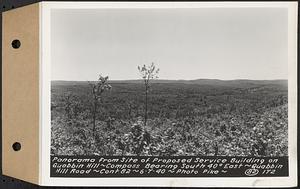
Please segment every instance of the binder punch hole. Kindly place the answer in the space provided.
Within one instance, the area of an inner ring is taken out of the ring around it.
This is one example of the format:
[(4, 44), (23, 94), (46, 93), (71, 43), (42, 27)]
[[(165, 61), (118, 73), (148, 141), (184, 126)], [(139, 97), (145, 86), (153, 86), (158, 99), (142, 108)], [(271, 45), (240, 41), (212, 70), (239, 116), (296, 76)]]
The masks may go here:
[(21, 144), (19, 142), (15, 142), (12, 146), (13, 150), (16, 151), (22, 150), (21, 149)]
[(21, 42), (20, 41), (16, 39), (17, 40), (13, 40), (11, 44), (14, 49), (18, 49), (21, 45)]

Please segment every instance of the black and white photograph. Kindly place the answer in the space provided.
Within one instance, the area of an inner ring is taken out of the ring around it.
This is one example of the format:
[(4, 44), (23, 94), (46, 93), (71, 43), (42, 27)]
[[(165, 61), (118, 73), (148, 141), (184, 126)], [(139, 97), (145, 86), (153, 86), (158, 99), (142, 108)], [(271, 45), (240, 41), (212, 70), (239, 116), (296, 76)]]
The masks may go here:
[(259, 157), (288, 155), (288, 46), (287, 9), (275, 8), (212, 8), (208, 9), (131, 9), (53, 10), (51, 17), (51, 155), (146, 156), (252, 156)]
[(3, 94), (2, 163), (4, 175), (43, 186), (54, 187), (226, 187), (266, 188), (293, 187), (298, 186), (297, 153), (297, 109), (298, 83), (297, 58), (298, 2), (145, 2), (43, 1), (6, 11), (3, 17)]
[(42, 25), (42, 71), (45, 75), (42, 79), (43, 113), (42, 122), (46, 124), (42, 131), (44, 139), (42, 151), (43, 173), (47, 178), (42, 182), (50, 185), (79, 186), (83, 183), (87, 186), (135, 186), (225, 187), (255, 187), (294, 186), (296, 182), (297, 136), (297, 63), (296, 54), (297, 8), (296, 3), (202, 3), (198, 2), (132, 3), (63, 3), (47, 2), (42, 5), (42, 23), (50, 23)]

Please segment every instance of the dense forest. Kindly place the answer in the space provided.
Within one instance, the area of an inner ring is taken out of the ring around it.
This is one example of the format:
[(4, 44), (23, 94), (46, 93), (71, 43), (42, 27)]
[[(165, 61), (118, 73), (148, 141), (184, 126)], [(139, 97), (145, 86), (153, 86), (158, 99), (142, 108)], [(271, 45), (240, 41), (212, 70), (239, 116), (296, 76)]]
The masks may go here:
[(179, 156), (191, 155), (222, 156), (284, 156), (288, 154), (288, 108), (287, 103), (288, 89), (286, 80), (261, 81), (249, 80), (233, 80), (229, 81), (215, 80), (154, 80), (150, 87), (147, 102), (147, 120), (145, 124), (145, 105), (144, 84), (142, 80), (114, 81), (107, 80), (111, 89), (102, 93), (96, 110), (94, 104), (95, 97), (91, 88), (91, 82), (77, 81), (52, 81), (51, 86), (51, 154), (60, 155), (99, 155), (103, 156), (114, 155)]

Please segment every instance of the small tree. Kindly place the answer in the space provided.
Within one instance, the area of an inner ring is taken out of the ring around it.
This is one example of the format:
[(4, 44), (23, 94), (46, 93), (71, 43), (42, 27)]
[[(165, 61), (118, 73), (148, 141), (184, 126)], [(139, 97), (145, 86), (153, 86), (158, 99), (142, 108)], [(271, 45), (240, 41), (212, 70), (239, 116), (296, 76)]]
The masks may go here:
[(144, 125), (146, 125), (147, 121), (148, 102), (148, 95), (150, 87), (150, 81), (153, 79), (157, 79), (158, 77), (159, 69), (155, 67), (154, 63), (152, 62), (150, 66), (143, 65), (142, 67), (138, 66), (138, 69), (141, 75), (144, 82), (145, 88), (145, 101), (144, 118)]
[(71, 109), (72, 103), (72, 97), (71, 93), (66, 93), (64, 96), (64, 100), (65, 104), (64, 108), (65, 110), (68, 122), (71, 120), (72, 108)]
[(95, 138), (96, 124), (96, 119), (98, 108), (98, 103), (101, 101), (102, 95), (104, 92), (109, 90), (113, 87), (107, 83), (108, 81), (108, 76), (104, 77), (100, 75), (99, 74), (99, 79), (95, 82), (89, 82), (89, 86), (90, 84), (92, 91), (91, 89), (93, 101), (92, 113), (93, 125), (93, 138)]

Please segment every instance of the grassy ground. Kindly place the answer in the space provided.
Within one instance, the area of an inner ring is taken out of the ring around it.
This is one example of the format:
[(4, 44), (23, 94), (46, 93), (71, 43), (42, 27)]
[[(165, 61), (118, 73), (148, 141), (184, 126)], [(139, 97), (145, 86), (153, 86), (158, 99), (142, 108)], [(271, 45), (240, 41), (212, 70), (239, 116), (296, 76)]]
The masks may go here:
[(199, 80), (195, 81), (157, 81), (153, 84), (150, 92), (148, 118), (147, 125), (143, 124), (144, 108), (144, 99), (143, 86), (140, 81), (125, 81), (111, 82), (112, 90), (104, 94), (98, 109), (96, 125), (96, 131), (93, 136), (92, 121), (92, 105), (91, 90), (87, 82), (73, 82), (53, 81), (51, 91), (52, 142), (51, 153), (59, 155), (172, 155), (210, 155), (273, 156), (280, 156), (287, 155), (288, 110), (287, 105), (287, 82), (279, 80), (275, 81), (250, 81), (242, 80), (238, 81)]

